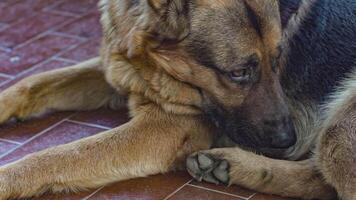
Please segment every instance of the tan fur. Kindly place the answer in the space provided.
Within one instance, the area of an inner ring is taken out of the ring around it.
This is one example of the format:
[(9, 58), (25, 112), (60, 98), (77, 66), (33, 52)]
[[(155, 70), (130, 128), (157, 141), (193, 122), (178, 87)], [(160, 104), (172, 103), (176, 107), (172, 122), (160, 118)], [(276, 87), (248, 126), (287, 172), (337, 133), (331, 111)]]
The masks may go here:
[[(354, 174), (348, 174), (350, 182), (345, 182), (336, 176), (338, 171), (353, 167), (354, 161), (349, 161), (341, 156), (332, 157), (343, 165), (329, 165), (333, 161), (328, 153), (338, 140), (327, 139), (341, 125), (351, 125), (342, 137), (349, 137), (355, 129), (355, 121), (348, 121), (350, 116), (354, 116), (354, 96), (337, 101), (341, 108), (349, 110), (343, 114), (336, 113), (326, 124), (330, 128), (320, 132), (318, 152), (313, 160), (295, 162), (270, 159), (238, 148), (229, 148), (208, 150), (218, 135), (216, 130), (206, 118), (203, 112), (204, 100), (208, 96), (228, 109), (238, 106), (246, 99), (249, 93), (232, 83), (225, 77), (195, 61), (187, 51), (188, 36), (191, 31), (199, 28), (199, 20), (189, 22), (190, 16), (178, 13), (192, 5), (183, 0), (172, 0), (170, 4), (163, 0), (101, 0), (99, 6), (102, 12), (101, 21), (104, 33), (100, 58), (95, 58), (78, 65), (33, 76), (25, 79), (0, 94), (0, 123), (14, 117), (25, 119), (50, 111), (67, 110), (89, 110), (106, 106), (116, 108), (126, 103), (129, 108), (132, 119), (127, 123), (112, 130), (68, 144), (55, 147), (29, 155), (19, 161), (0, 167), (0, 199), (16, 198), (37, 196), (47, 191), (57, 192), (74, 191), (97, 187), (117, 181), (160, 173), (183, 168), (186, 157), (194, 152), (201, 150), (220, 159), (227, 159), (231, 165), (230, 184), (238, 184), (262, 192), (309, 199), (314, 198), (330, 199), (336, 195), (329, 183), (336, 188), (342, 198), (351, 199), (355, 197)], [(242, 27), (238, 40), (230, 43), (244, 56), (254, 52), (262, 62), (263, 85), (249, 98), (265, 100), (271, 102), (278, 101), (280, 89), (274, 85), (278, 80), (277, 75), (272, 75), (270, 64), (272, 57), (277, 55), (276, 49), (281, 39), (281, 30), (277, 28), (280, 22), (276, 13), (277, 1), (261, 3), (255, 0), (238, 1), (224, 0), (215, 1), (207, 0), (197, 0), (196, 7), (200, 9), (196, 16), (203, 15), (207, 9), (223, 10), (235, 5), (239, 14), (244, 13), (244, 2), (264, 19), (262, 28), (263, 38), (259, 36), (246, 18), (239, 19)], [(266, 85), (276, 94), (277, 100), (263, 97), (263, 92)], [(342, 144), (339, 151), (349, 154), (348, 144)], [(222, 55), (219, 61), (229, 63)], [(327, 183), (323, 180), (322, 175), (326, 178)], [(242, 58), (238, 62), (247, 61)], [(215, 25), (220, 22), (211, 22)]]

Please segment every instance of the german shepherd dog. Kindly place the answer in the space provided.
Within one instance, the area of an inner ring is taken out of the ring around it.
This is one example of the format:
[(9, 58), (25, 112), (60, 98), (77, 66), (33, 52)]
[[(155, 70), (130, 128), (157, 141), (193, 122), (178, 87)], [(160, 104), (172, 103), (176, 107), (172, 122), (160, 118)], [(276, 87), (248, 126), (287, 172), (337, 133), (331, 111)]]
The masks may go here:
[[(51, 111), (76, 110), (88, 110), (107, 106), (114, 109), (127, 104), (132, 118), (129, 122), (119, 127), (85, 139), (32, 154), (16, 162), (0, 167), (0, 199), (31, 197), (50, 192), (74, 191), (102, 186), (113, 182), (187, 168), (190, 174), (197, 179), (215, 183), (237, 184), (260, 192), (307, 199), (334, 199), (338, 196), (342, 199), (356, 199), (356, 74), (355, 70), (356, 52), (356, 2), (352, 0), (311, 0), (307, 1), (279, 0), (101, 0), (99, 4), (102, 12), (101, 20), (104, 34), (100, 57), (74, 66), (29, 77), (0, 93), (0, 123), (12, 118), (25, 119)], [(210, 149), (219, 145), (225, 148)]]

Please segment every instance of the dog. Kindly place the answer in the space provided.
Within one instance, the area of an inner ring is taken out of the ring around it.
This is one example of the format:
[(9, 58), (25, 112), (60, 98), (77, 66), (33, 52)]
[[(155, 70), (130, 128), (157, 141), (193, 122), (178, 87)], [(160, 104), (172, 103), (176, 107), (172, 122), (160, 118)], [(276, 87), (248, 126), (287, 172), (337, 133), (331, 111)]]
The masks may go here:
[[(356, 172), (355, 159), (356, 72), (354, 72), (355, 50), (355, 3), (348, 0), (316, 0), (297, 3), (287, 0), (100, 0), (99, 5), (102, 15), (103, 37), (100, 56), (74, 66), (31, 76), (0, 93), (0, 122), (5, 122), (11, 118), (26, 119), (52, 111), (81, 110), (91, 110), (106, 106), (115, 109), (127, 105), (132, 119), (124, 125), (88, 138), (35, 153), (0, 168), (0, 199), (33, 197), (48, 192), (66, 192), (98, 187), (114, 182), (187, 168), (189, 173), (196, 179), (215, 183), (236, 184), (265, 193), (308, 199), (334, 199), (338, 194), (341, 199), (355, 199)], [(287, 17), (280, 15), (280, 9), (296, 7), (296, 12)], [(307, 155), (311, 150), (315, 152), (311, 157)], [(286, 17), (289, 22), (280, 21)], [(295, 161), (306, 156), (305, 160)]]

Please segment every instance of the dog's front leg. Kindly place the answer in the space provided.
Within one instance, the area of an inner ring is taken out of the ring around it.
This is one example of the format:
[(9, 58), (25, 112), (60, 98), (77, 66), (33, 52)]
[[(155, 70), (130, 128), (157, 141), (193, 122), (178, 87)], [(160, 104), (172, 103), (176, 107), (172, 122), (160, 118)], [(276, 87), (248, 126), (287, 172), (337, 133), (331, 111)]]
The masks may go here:
[(112, 182), (166, 172), (177, 167), (182, 167), (187, 154), (203, 149), (209, 148), (211, 141), (209, 130), (202, 125), (199, 117), (189, 116), (179, 116), (167, 114), (154, 106), (145, 106), (131, 121), (117, 128), (79, 141), (45, 150), (28, 156), (14, 163), (9, 164), (0, 168), (0, 199), (28, 197), (39, 195), (47, 191), (57, 192), (66, 191), (76, 191), (87, 188), (95, 188)]
[(314, 165), (313, 160), (297, 161), (276, 160), (255, 154), (236, 147), (237, 148), (225, 148), (202, 151), (189, 156), (187, 160), (187, 168), (191, 175), (197, 179), (215, 183), (231, 184), (235, 184), (264, 193), (304, 199), (336, 199), (336, 193), (334, 189), (325, 183), (322, 177), (318, 172)]
[[(0, 124), (14, 117), (23, 120), (31, 117), (40, 115), (47, 112), (56, 111), (91, 110), (105, 106), (109, 106), (115, 108), (126, 105), (126, 103), (123, 97), (106, 82), (104, 74), (101, 70), (102, 64), (100, 58), (97, 57), (73, 66), (45, 72), (28, 77), (5, 90), (0, 93)], [(125, 93), (121, 91), (119, 93)]]

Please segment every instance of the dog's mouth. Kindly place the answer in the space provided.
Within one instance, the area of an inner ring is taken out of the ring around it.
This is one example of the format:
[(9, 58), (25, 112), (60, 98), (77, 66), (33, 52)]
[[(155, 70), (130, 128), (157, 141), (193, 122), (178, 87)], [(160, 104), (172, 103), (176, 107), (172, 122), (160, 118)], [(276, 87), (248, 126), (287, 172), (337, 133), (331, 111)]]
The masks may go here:
[(293, 151), (295, 144), (295, 143), (289, 146), (281, 148), (282, 147), (272, 147), (268, 145), (246, 145), (242, 143), (236, 143), (236, 145), (244, 149), (261, 154), (268, 157), (276, 159), (287, 159), (290, 152)]
[(250, 148), (252, 147), (247, 147), (242, 145), (236, 144), (238, 146), (248, 151), (254, 152), (258, 154), (264, 155), (264, 156), (276, 159), (287, 159), (290, 151), (292, 151), (290, 150), (295, 148), (293, 146), (288, 148), (274, 148), (258, 147)]
[[(258, 154), (265, 155), (263, 156), (269, 157), (275, 159), (288, 159), (289, 152), (293, 150), (294, 148), (294, 146), (293, 146), (286, 148), (269, 148), (261, 147), (253, 148), (241, 146), (240, 147), (246, 150), (254, 152)], [(237, 145), (239, 146), (238, 143)]]
[(285, 120), (280, 123), (280, 120), (270, 124), (265, 123), (265, 124), (258, 123), (252, 120), (247, 119), (246, 116), (239, 113), (245, 113), (239, 110), (235, 110), (232, 112), (224, 112), (224, 109), (216, 109), (216, 107), (209, 107), (207, 114), (207, 118), (216, 125), (220, 138), (217, 147), (239, 147), (246, 150), (267, 156), (268, 157), (279, 159), (287, 159), (297, 142), (297, 138), (294, 126), (292, 122), (293, 121)]
[(262, 154), (268, 157), (276, 159), (285, 159), (289, 158), (287, 156), (291, 150), (292, 149), (294, 149), (294, 146), (287, 148), (261, 148), (260, 150)]

